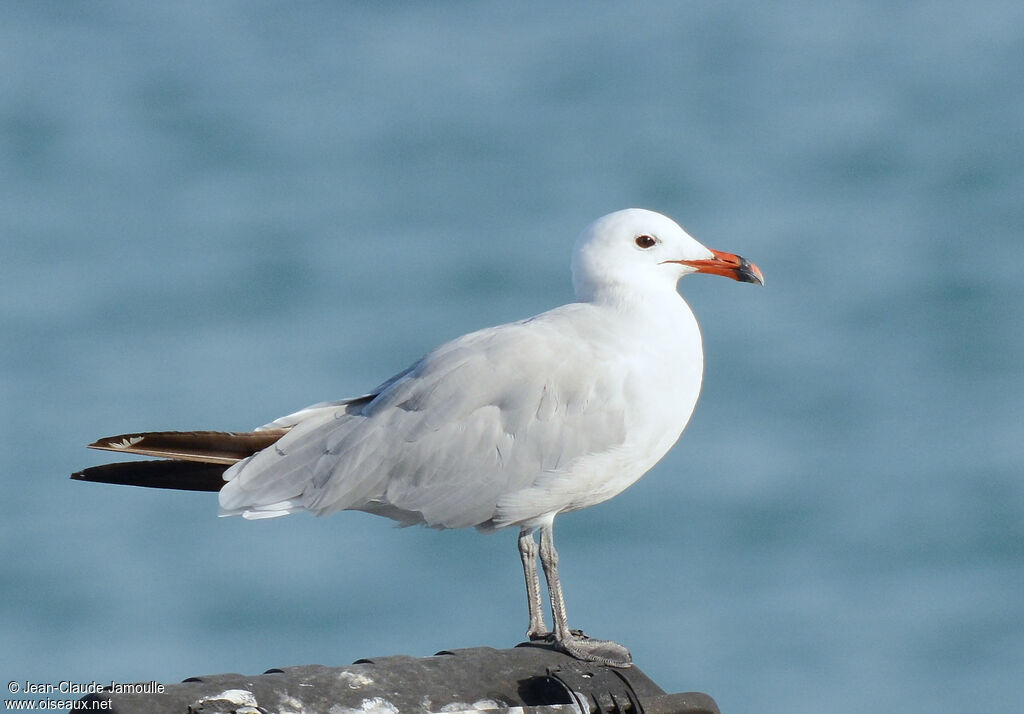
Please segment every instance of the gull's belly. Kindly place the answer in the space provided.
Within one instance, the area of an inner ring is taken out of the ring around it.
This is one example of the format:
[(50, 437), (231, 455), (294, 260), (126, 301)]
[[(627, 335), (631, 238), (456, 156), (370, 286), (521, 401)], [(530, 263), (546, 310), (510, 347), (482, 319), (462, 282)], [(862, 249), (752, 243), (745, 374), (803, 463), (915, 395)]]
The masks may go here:
[(632, 392), (629, 437), (621, 446), (580, 459), (572, 469), (573, 488), (563, 511), (576, 510), (600, 503), (617, 495), (637, 481), (661, 459), (677, 441), (692, 415), (700, 392), (702, 371), (701, 360), (691, 354), (689, 359), (678, 365), (677, 369), (660, 380), (645, 380), (645, 386)]

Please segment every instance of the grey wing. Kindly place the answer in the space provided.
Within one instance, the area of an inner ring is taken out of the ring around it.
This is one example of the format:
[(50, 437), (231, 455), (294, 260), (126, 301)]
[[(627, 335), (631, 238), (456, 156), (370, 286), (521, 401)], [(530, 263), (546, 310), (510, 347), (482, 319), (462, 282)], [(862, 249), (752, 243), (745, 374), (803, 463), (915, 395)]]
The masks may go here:
[(473, 333), (439, 348), (384, 385), (380, 393), (362, 402), (320, 407), (276, 444), (230, 470), (220, 499), (223, 511), (260, 518), (305, 509), (321, 515), (347, 509), (370, 511), (408, 524), (421, 523), (438, 527), (488, 526), (495, 516), (499, 499), (533, 486), (542, 475), (567, 470), (579, 457), (615, 448), (625, 440), (625, 416), (621, 408), (623, 383), (618, 369), (600, 369), (611, 357), (581, 346), (581, 341), (542, 321), (518, 323)]

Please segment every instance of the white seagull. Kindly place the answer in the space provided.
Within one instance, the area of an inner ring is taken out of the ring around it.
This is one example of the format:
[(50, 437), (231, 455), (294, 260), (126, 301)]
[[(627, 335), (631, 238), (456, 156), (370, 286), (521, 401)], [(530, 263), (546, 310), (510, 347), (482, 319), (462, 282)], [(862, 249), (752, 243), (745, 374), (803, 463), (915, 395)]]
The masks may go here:
[[(707, 273), (764, 285), (760, 269), (743, 258), (704, 247), (668, 217), (648, 210), (628, 209), (605, 215), (586, 228), (576, 241), (571, 265), (577, 301), (520, 321), (472, 332), (440, 346), (364, 396), (313, 405), (247, 433), (197, 431), (133, 433), (98, 440), (91, 448), (159, 457), (164, 460), (125, 462), (89, 468), (73, 475), (73, 479), (166, 488), (218, 491), (221, 514), (259, 520), (305, 510), (321, 516), (349, 509), (383, 515), (405, 525), (421, 524), (439, 528), (473, 527), (486, 532), (516, 526), (529, 604), (529, 640), (548, 642), (576, 658), (621, 667), (631, 665), (629, 650), (614, 642), (593, 639), (569, 627), (552, 536), (555, 516), (606, 501), (633, 484), (671, 449), (691, 417), (702, 384), (703, 356), (700, 330), (692, 311), (675, 289), (679, 278), (692, 273)], [(548, 584), (554, 628), (546, 628), (537, 565), (538, 556)]]

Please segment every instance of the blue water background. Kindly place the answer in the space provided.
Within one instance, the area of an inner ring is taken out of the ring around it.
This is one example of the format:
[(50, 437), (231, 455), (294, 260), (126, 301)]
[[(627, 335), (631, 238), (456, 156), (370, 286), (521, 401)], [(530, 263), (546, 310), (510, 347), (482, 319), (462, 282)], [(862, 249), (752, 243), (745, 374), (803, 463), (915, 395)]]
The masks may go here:
[(574, 235), (593, 218), (624, 206), (647, 206), (671, 214), (708, 245), (756, 260), (768, 278), (765, 289), (699, 276), (680, 285), (703, 323), (707, 368), (702, 402), (681, 442), (642, 482), (611, 502), (559, 519), (556, 532), (572, 624), (629, 645), (637, 663), (665, 689), (709, 691), (725, 712), (1019, 711), (1024, 701), (1024, 3), (983, 0), (974, 3), (920, 2), (382, 3), (8, 2), (0, 10), (0, 476), (5, 510), (0, 522), (0, 677), (32, 682), (178, 680), (191, 675), (311, 663), (344, 664), (361, 657), (520, 642), (527, 612), (513, 535), (398, 528), (364, 513), (255, 523), (217, 517), (211, 496), (73, 483), (66, 475), (105, 458), (83, 446), (98, 436), (139, 429), (248, 428), (313, 402), (363, 393), (445, 339), (572, 300), (567, 264)]

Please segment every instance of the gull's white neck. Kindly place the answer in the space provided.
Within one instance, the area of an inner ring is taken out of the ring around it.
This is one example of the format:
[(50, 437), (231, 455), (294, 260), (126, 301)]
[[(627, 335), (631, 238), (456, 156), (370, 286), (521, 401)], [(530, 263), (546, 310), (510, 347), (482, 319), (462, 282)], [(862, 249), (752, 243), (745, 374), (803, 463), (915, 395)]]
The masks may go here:
[(672, 314), (681, 310), (690, 313), (689, 307), (673, 285), (658, 281), (648, 283), (636, 282), (624, 283), (605, 281), (599, 283), (578, 280), (574, 282), (577, 301), (588, 303), (622, 312), (631, 312), (636, 311), (643, 314), (654, 315), (659, 313)]

